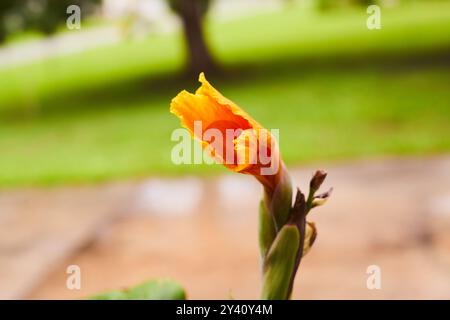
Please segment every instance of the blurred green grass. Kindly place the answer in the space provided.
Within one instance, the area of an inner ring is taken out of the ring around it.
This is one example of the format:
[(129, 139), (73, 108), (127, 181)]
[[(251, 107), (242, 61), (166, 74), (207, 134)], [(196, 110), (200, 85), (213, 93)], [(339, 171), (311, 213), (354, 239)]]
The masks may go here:
[[(381, 31), (370, 31), (365, 27), (366, 15), (364, 8), (320, 13), (292, 6), (285, 10), (224, 22), (209, 21), (208, 35), (212, 49), (227, 71), (224, 77), (210, 79), (223, 93), (243, 107), (266, 127), (280, 129), (280, 139), (283, 156), (289, 164), (294, 164), (316, 161), (385, 155), (422, 154), (450, 151), (450, 65), (450, 4), (446, 1), (383, 9)], [(194, 90), (198, 84), (177, 75), (183, 64), (183, 48), (180, 34), (173, 34), (130, 41), (69, 56), (52, 58), (36, 63), (0, 70), (0, 187), (78, 183), (154, 175), (175, 175), (183, 173), (216, 173), (225, 171), (215, 166), (173, 165), (170, 160), (170, 151), (174, 144), (170, 139), (171, 131), (179, 126), (178, 120), (168, 112), (169, 101), (182, 89)]]

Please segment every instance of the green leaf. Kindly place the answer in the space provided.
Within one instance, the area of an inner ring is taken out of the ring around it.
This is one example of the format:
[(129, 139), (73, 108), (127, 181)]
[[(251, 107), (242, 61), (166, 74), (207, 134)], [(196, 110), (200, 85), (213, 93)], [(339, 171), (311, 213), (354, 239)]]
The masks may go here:
[(92, 297), (89, 299), (100, 300), (186, 300), (186, 294), (183, 288), (176, 282), (172, 280), (168, 280), (154, 279), (122, 291), (117, 290), (106, 292)]
[(126, 300), (126, 292), (122, 291), (114, 290), (115, 291), (110, 291), (106, 292), (90, 297), (89, 298), (89, 299), (94, 300)]
[(268, 211), (266, 206), (264, 200), (261, 199), (259, 209), (259, 240), (260, 254), (263, 261), (267, 253), (275, 238), (276, 234), (275, 226), (273, 218)]
[(284, 300), (289, 299), (292, 278), (295, 266), (295, 261), (299, 246), (300, 235), (296, 225), (285, 225), (279, 232), (268, 253), (265, 262), (263, 280), (262, 299), (269, 300)]

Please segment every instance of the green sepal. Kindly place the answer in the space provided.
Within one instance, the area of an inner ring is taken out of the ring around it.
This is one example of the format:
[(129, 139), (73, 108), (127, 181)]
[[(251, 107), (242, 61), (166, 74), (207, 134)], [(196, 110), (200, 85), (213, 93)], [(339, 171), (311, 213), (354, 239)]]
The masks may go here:
[(284, 300), (289, 299), (291, 287), (292, 275), (294, 271), (296, 258), (298, 252), (300, 236), (299, 232), (296, 226), (287, 224), (280, 231), (277, 235), (265, 259), (263, 279), (262, 299), (267, 300)]

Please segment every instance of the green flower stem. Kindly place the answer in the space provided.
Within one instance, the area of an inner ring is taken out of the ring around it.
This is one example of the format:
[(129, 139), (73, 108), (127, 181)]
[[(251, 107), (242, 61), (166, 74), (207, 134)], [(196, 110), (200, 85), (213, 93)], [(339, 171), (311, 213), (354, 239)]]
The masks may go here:
[(290, 212), (292, 204), (292, 185), (290, 177), (287, 171), (283, 168), (279, 178), (279, 180), (273, 189), (269, 189), (265, 188), (264, 193), (264, 201), (267, 209), (270, 213), (274, 221), (274, 225), (277, 232), (288, 222), (290, 216)]
[[(306, 214), (314, 207), (315, 193), (320, 187), (326, 176), (325, 171), (317, 171), (310, 182), (310, 188), (307, 200), (301, 191), (297, 189), (295, 202), (292, 206), (292, 184), (284, 167), (277, 185), (274, 189), (264, 189), (264, 199), (260, 202), (259, 213), (259, 240), (260, 252), (263, 263), (263, 278), (262, 299), (290, 299), (297, 271), (301, 260), (313, 243), (317, 234), (314, 224), (306, 222)], [(331, 191), (318, 196), (324, 202), (330, 195)]]

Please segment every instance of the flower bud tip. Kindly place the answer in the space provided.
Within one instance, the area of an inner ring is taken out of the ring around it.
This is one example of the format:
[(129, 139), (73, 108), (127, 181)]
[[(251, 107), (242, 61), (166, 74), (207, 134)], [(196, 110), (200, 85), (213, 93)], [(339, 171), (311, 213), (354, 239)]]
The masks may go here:
[(313, 176), (310, 182), (310, 188), (312, 192), (314, 192), (318, 190), (325, 179), (327, 175), (327, 174), (325, 171), (321, 170), (317, 170)]

